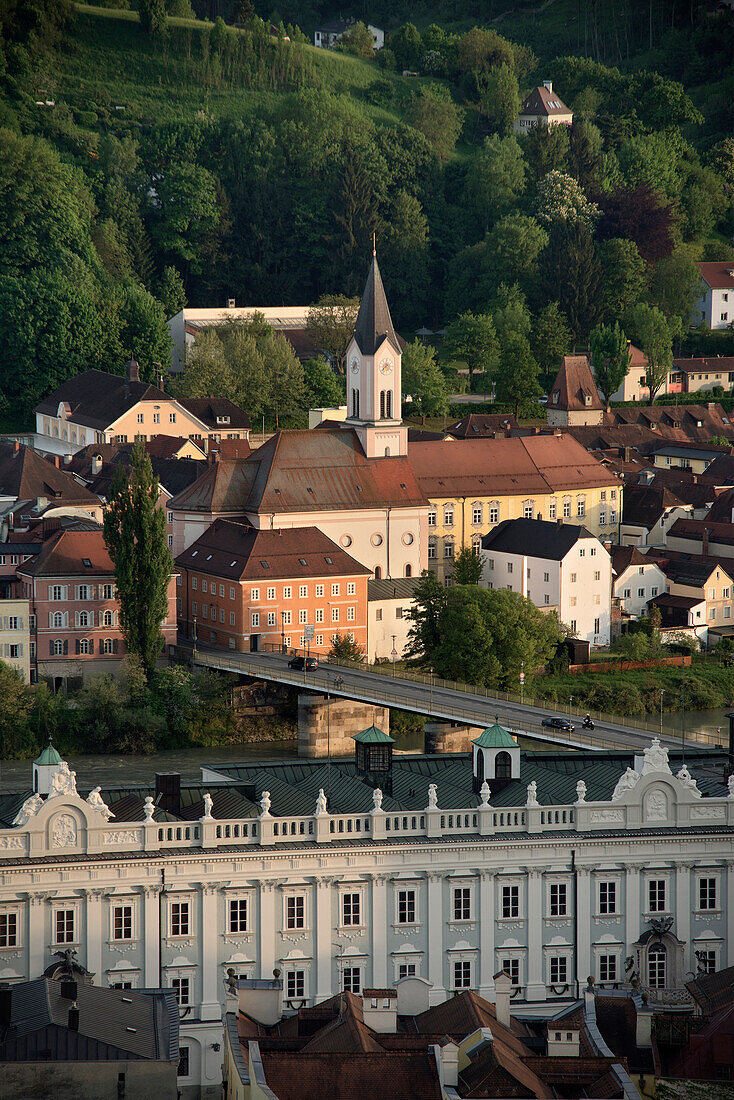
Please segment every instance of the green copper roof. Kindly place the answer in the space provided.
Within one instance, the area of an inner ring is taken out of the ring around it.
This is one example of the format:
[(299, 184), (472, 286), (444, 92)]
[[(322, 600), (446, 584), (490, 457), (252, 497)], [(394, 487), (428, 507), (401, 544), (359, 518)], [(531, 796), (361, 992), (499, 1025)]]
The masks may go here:
[(59, 754), (49, 739), (49, 743), (34, 762), (37, 765), (56, 765), (61, 762), (61, 758)]
[(508, 731), (499, 725), (496, 715), (494, 725), (485, 729), (478, 738), (473, 740), (473, 744), (483, 748), (503, 748), (508, 747), (517, 748), (517, 744)]
[(373, 723), (373, 725), (354, 736), (353, 739), (357, 742), (365, 744), (390, 743), (394, 743), (395, 740), (378, 728)]

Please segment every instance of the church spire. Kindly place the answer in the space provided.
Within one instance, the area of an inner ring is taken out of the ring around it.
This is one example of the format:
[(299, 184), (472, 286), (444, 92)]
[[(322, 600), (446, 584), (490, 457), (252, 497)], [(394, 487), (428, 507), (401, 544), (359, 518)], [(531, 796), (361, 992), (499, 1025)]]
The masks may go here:
[(355, 326), (355, 339), (363, 355), (373, 355), (386, 336), (390, 341), (396, 351), (400, 346), (394, 329), (376, 256), (375, 238), (373, 233), (373, 256)]

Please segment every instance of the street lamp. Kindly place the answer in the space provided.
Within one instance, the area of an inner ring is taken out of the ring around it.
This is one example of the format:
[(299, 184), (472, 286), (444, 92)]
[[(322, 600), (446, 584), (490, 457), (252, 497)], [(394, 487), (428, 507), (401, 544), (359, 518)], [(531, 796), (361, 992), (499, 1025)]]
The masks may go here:
[(395, 645), (396, 635), (394, 634), (390, 637), (392, 637), (392, 654), (391, 652), (392, 660), (392, 672), (393, 678), (395, 675), (395, 663), (397, 652)]
[(193, 660), (196, 661), (197, 639), (197, 619), (194, 615), (193, 622)]
[(660, 736), (662, 739), (663, 729), (663, 698), (665, 693), (663, 689), (659, 689), (660, 701)]
[(432, 715), (432, 704), (433, 682), (434, 669), (431, 666), (429, 669), (430, 682), (429, 695), (429, 711)]
[(521, 694), (521, 707), (524, 702), (524, 684), (525, 680), (524, 667), (524, 660), (521, 660), (520, 684)]
[(571, 710), (572, 706), (573, 696), (569, 696), (569, 723), (571, 719)]

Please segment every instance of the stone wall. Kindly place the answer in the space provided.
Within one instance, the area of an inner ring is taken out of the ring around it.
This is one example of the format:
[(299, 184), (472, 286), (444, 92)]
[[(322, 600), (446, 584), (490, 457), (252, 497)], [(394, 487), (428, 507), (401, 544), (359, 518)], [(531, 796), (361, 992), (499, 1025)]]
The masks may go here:
[(437, 753), (468, 752), (472, 750), (472, 740), (478, 737), (482, 731), (481, 728), (455, 724), (450, 722), (442, 721), (425, 721), (425, 750), (426, 754)]
[(352, 737), (373, 724), (389, 734), (389, 709), (357, 701), (332, 697), (327, 704), (327, 696), (307, 693), (298, 695), (298, 756), (307, 758), (326, 757), (330, 749), (332, 757), (348, 757), (354, 755), (355, 747)]

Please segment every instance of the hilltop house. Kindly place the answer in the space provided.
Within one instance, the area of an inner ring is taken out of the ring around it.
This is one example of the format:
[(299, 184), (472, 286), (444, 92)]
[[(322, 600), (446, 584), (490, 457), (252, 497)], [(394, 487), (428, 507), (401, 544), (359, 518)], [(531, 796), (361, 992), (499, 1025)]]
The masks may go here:
[(552, 81), (547, 80), (532, 90), (523, 102), (517, 119), (514, 125), (514, 132), (519, 133), (527, 133), (533, 126), (571, 125), (573, 118), (573, 113), (560, 99), (553, 89)]
[(692, 310), (691, 325), (696, 326), (702, 324), (711, 329), (723, 329), (731, 327), (734, 317), (734, 260), (714, 262), (698, 262), (697, 266), (701, 277), (700, 294)]

